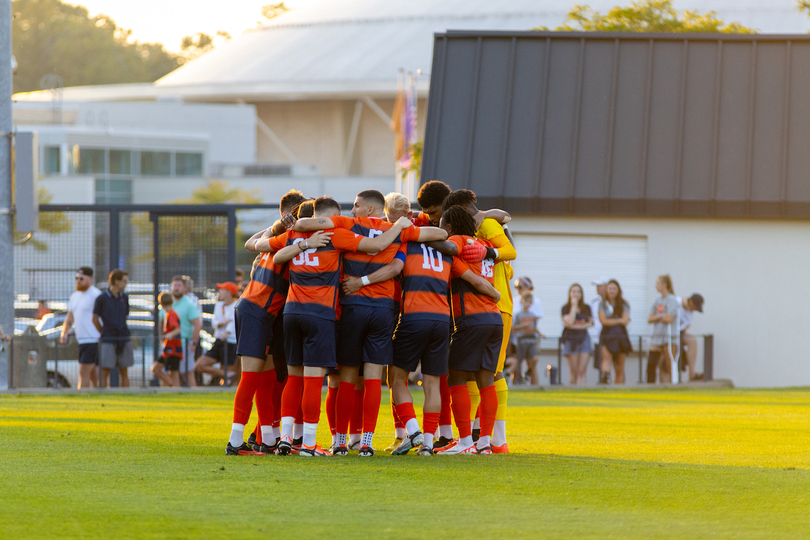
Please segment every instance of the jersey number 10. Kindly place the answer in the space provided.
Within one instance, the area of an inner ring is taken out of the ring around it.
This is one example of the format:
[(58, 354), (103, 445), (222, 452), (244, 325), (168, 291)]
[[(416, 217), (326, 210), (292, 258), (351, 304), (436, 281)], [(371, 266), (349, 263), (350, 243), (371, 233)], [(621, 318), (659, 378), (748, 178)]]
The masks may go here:
[(443, 271), (443, 260), (441, 256), (436, 254), (433, 248), (429, 247), (424, 244), (420, 244), (423, 254), (423, 269), (431, 269), (440, 273)]

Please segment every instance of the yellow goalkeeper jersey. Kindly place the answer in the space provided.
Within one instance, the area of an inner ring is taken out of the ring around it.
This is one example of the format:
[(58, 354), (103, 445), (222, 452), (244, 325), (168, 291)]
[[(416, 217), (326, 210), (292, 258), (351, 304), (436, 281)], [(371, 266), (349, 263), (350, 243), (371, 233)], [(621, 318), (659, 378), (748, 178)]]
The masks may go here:
[(499, 259), (493, 270), (494, 286), (502, 296), (497, 305), (501, 312), (511, 315), (513, 311), (513, 304), (510, 285), (514, 272), (510, 262), (516, 258), (516, 251), (504, 232), (503, 227), (494, 219), (486, 218), (476, 233), (476, 238), (489, 240), (499, 252)]

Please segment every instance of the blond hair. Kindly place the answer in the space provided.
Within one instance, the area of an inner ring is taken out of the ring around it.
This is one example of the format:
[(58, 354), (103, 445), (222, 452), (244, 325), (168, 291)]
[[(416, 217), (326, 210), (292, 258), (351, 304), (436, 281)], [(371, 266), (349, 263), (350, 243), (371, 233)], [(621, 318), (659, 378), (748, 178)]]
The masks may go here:
[(386, 214), (391, 220), (391, 216), (407, 216), (411, 208), (410, 202), (406, 196), (400, 193), (392, 192), (385, 196), (385, 204), (384, 208)]

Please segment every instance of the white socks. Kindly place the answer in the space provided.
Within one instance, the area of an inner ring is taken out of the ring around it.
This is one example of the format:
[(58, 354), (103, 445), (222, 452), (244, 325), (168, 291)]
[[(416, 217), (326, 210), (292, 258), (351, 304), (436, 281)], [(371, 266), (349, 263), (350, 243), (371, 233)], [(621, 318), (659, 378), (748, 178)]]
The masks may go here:
[(275, 443), (275, 435), (272, 426), (266, 426), (262, 425), (261, 427), (262, 441), (264, 445), (271, 446)]
[(471, 429), (480, 429), (480, 417), (476, 417), (474, 421)]
[(408, 421), (406, 425), (406, 430), (408, 435), (411, 435), (420, 430), (419, 424), (417, 418), (413, 418), (409, 420)]
[(288, 439), (290, 443), (292, 441), (293, 429), (295, 418), (293, 417), (281, 417), (281, 439)]
[(229, 441), (232, 447), (239, 448), (244, 442), (244, 433), (245, 425), (243, 424), (233, 423)]
[(294, 428), (293, 432), (294, 434), (293, 439), (298, 439), (302, 437), (304, 432), (304, 425), (302, 424), (294, 424)]
[(428, 448), (433, 448), (434, 434), (430, 433), (425, 433), (424, 436), (424, 446)]
[(276, 439), (280, 439), (280, 427), (273, 427), (274, 438)]
[(452, 439), (453, 437), (452, 425), (440, 425), (439, 428), (439, 435), (440, 437), (444, 437), (448, 439)]
[(373, 448), (372, 443), (374, 433), (372, 432), (364, 432), (362, 435), (362, 439), (361, 446), (368, 446)]
[(471, 435), (469, 436), (460, 438), (458, 442), (458, 445), (462, 448), (464, 448), (469, 447), (473, 445), (473, 440)]
[(352, 445), (360, 441), (363, 435), (355, 433), (351, 433), (353, 434), (349, 434), (349, 444)]
[(346, 445), (347, 437), (348, 436), (344, 433), (336, 433), (336, 439), (335, 444), (339, 446), (342, 445)]
[(302, 427), (303, 427), (303, 445), (311, 448), (316, 445), (316, 436), (318, 424), (316, 423), (307, 423), (305, 422)]
[(501, 446), (507, 443), (506, 439), (505, 428), (506, 420), (496, 420), (494, 424), (493, 434), (491, 439), (492, 445), (497, 446)]
[(491, 441), (491, 437), (489, 436), (481, 436), (478, 441), (477, 444), (477, 448), (480, 449), (484, 448), (490, 445)]

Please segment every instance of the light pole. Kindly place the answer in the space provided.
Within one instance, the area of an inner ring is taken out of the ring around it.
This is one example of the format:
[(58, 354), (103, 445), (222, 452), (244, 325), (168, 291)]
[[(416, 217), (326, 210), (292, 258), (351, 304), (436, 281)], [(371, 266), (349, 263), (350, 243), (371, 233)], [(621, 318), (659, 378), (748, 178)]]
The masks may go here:
[[(0, 324), (8, 334), (14, 334), (14, 281), (12, 213), (11, 173), (12, 89), (12, 39), (11, 34), (12, 0), (0, 0)], [(0, 353), (0, 388), (8, 388), (8, 354), (10, 349), (6, 347), (6, 353)]]

